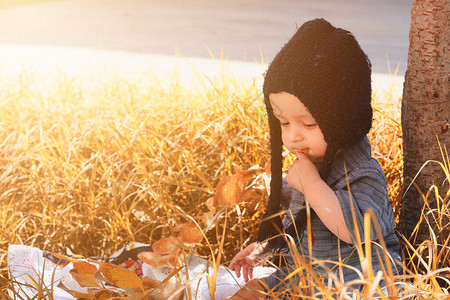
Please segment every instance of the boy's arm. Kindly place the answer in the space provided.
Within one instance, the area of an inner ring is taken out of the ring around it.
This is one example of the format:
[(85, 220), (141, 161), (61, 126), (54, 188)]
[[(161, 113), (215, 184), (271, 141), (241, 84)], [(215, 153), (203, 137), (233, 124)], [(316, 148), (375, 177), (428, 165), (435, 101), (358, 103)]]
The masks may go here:
[(315, 166), (306, 155), (299, 155), (297, 161), (296, 159), (288, 172), (286, 179), (290, 185), (304, 194), (306, 199), (314, 210), (317, 215), (326, 227), (339, 238), (345, 242), (351, 244), (352, 240), (349, 232), (347, 228), (340, 203), (335, 193), (321, 178)]

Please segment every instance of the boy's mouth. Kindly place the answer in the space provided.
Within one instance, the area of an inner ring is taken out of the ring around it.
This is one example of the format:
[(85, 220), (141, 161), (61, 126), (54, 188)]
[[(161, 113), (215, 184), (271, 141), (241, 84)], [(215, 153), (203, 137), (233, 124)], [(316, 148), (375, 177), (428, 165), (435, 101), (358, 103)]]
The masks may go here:
[(308, 154), (309, 150), (310, 149), (305, 148), (307, 149), (301, 149), (297, 150), (298, 153), (307, 154)]
[(302, 154), (307, 155), (308, 155), (309, 151), (309, 149), (307, 148), (303, 149), (295, 149), (292, 151), (296, 156), (297, 154), (297, 156)]

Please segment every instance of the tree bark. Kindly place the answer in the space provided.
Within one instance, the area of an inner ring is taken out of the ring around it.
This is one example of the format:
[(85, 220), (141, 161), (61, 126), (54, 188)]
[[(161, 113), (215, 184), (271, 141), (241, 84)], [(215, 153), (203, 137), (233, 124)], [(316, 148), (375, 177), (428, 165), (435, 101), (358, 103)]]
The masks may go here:
[[(443, 162), (438, 140), (441, 146), (450, 150), (448, 127), (450, 115), (450, 97), (449, 92), (450, 80), (449, 57), (449, 10), (450, 2), (446, 0), (414, 0), (411, 11), (411, 24), (409, 37), (410, 41), (408, 56), (408, 62), (403, 92), (402, 113), (403, 146), (404, 164), (404, 186), (399, 223), (399, 230), (406, 238), (410, 237), (420, 217), (425, 200), (420, 195), (414, 185), (408, 189), (413, 178), (418, 174), (414, 181), (425, 195), (432, 184), (438, 187), (441, 198), (448, 191), (449, 179), (445, 180), (445, 174), (443, 169), (438, 163), (430, 162), (421, 170), (425, 163), (430, 160)], [(426, 222), (422, 222), (416, 243), (430, 238)], [(433, 208), (436, 204), (436, 197), (434, 193), (427, 198)]]

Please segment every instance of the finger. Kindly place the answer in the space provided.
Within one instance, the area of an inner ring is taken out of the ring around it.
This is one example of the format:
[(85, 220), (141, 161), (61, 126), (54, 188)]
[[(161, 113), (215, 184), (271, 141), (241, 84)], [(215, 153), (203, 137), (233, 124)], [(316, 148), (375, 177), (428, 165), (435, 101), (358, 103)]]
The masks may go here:
[(246, 264), (245, 273), (245, 282), (248, 282), (252, 277), (253, 266), (250, 264)]
[(246, 263), (243, 267), (243, 271), (244, 281), (247, 282), (248, 282), (249, 278), (248, 277), (248, 271), (249, 265), (247, 264)]
[(241, 274), (241, 266), (238, 267), (237, 265), (234, 270), (236, 274), (237, 278), (240, 278)]
[(232, 260), (229, 265), (229, 268), (232, 269), (236, 268), (239, 264), (239, 263), (242, 259), (240, 253), (238, 253)]
[(236, 264), (234, 258), (229, 265), (228, 268), (230, 269), (234, 269), (234, 268)]
[(242, 276), (244, 277), (244, 281), (247, 282), (248, 278), (247, 277), (247, 265), (243, 265), (242, 268)]
[(293, 163), (298, 163), (299, 161), (300, 160), (305, 158), (308, 159), (311, 157), (306, 153), (304, 152), (299, 152), (297, 153), (296, 154), (296, 158)]
[(249, 269), (248, 274), (249, 279), (253, 279), (253, 271), (254, 267), (252, 265)]

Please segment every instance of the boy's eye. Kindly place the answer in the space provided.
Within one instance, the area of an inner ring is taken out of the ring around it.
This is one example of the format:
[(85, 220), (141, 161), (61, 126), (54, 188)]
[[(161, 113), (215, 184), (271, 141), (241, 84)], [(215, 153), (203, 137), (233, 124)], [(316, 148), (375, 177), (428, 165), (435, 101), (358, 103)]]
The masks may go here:
[(287, 122), (280, 122), (281, 127), (282, 126), (286, 126), (290, 124)]
[(304, 124), (305, 127), (313, 127), (317, 125), (317, 123), (314, 123), (310, 124)]

